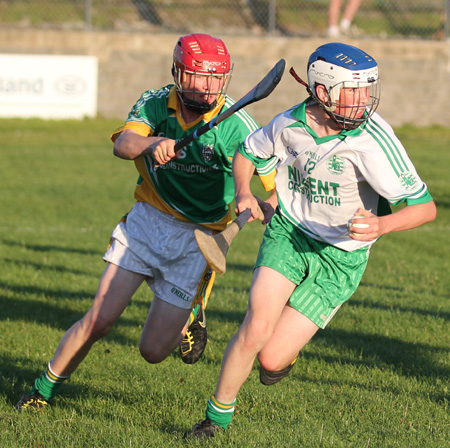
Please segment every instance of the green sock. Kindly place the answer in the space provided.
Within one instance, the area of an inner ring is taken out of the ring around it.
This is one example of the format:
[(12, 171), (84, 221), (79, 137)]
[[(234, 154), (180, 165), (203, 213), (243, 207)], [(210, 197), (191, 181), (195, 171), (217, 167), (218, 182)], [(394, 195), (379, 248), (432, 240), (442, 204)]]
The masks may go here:
[(211, 420), (212, 423), (220, 426), (226, 429), (231, 422), (235, 409), (236, 399), (233, 403), (229, 404), (220, 403), (213, 394), (208, 401), (206, 410), (205, 414), (206, 418)]
[(44, 399), (48, 401), (56, 395), (59, 388), (63, 382), (69, 378), (69, 376), (66, 377), (58, 376), (51, 370), (50, 361), (47, 368), (43, 374), (35, 380), (34, 387), (30, 394), (31, 394), (37, 391), (42, 395)]
[(193, 322), (194, 321), (201, 306), (201, 303), (199, 303), (192, 309), (189, 318), (189, 322), (188, 326), (190, 326)]

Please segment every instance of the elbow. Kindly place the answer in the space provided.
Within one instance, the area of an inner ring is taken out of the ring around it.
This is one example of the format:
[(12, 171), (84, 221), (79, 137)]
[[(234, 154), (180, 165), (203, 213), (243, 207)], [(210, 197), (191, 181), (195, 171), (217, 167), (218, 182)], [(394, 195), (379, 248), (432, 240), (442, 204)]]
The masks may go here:
[(128, 160), (132, 159), (129, 153), (123, 145), (121, 145), (116, 141), (113, 147), (113, 155), (119, 158)]
[(114, 145), (113, 150), (113, 155), (117, 157), (120, 157), (120, 152), (116, 146), (117, 145)]
[(434, 201), (433, 200), (430, 204), (430, 209), (428, 219), (429, 217), (428, 222), (431, 222), (435, 220), (437, 216), (437, 209), (436, 205)]
[(421, 217), (422, 223), (421, 225), (429, 223), (435, 220), (437, 215), (437, 209), (435, 204), (434, 201), (433, 201), (419, 205), (419, 207), (422, 207)]
[(113, 155), (120, 158), (123, 158), (123, 155), (120, 146), (119, 139), (118, 139), (114, 142), (113, 149)]

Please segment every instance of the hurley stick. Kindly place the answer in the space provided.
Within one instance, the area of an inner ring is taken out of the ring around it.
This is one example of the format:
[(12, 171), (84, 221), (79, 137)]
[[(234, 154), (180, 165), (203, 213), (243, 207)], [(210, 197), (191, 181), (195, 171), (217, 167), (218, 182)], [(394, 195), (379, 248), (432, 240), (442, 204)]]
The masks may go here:
[[(198, 129), (190, 135), (179, 141), (175, 145), (175, 152), (177, 152), (184, 147), (201, 136), (238, 111), (247, 106), (263, 99), (270, 95), (280, 81), (283, 75), (285, 67), (285, 60), (281, 59), (254, 88), (238, 101), (229, 108)], [(152, 167), (152, 171), (155, 171), (159, 167), (153, 159)]]
[[(226, 256), (229, 248), (232, 242), (251, 216), (251, 209), (246, 209), (223, 231), (213, 236), (209, 235), (198, 229), (194, 232), (197, 243), (204, 257), (213, 270), (219, 274), (224, 274), (226, 270)], [(263, 212), (259, 208), (260, 220), (264, 218)]]

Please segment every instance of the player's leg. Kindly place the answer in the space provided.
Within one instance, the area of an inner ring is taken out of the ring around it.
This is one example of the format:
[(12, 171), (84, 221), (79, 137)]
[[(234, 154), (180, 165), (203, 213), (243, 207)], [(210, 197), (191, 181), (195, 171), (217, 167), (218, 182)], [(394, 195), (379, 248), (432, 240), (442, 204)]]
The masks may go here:
[(288, 375), (300, 351), (309, 341), (320, 328), (325, 328), (344, 302), (354, 293), (363, 274), (368, 258), (367, 249), (351, 252), (342, 251), (300, 234), (296, 238), (296, 243), (302, 248), (296, 265), (294, 257), (283, 256), (282, 259), (290, 260), (290, 265), (299, 267), (303, 265), (308, 266), (305, 276), (298, 280), (299, 286), (295, 288), (270, 339), (258, 355), (260, 363), (260, 379), (263, 384), (268, 385), (274, 384)]
[(95, 342), (106, 335), (126, 307), (135, 291), (144, 280), (145, 276), (128, 271), (113, 264), (108, 264), (101, 279), (95, 299), (90, 310), (66, 332), (59, 344), (53, 357), (44, 373), (36, 379), (31, 391), (26, 395), (24, 395), (16, 406), (16, 409), (21, 410), (29, 408), (40, 408), (48, 404), (49, 400), (54, 397), (62, 383), (71, 375), (86, 356)]
[(297, 359), (299, 353), (313, 337), (319, 328), (314, 322), (288, 305), (286, 305), (270, 339), (260, 352), (258, 358), (260, 365), (260, 379), (262, 384), (267, 385), (272, 385), (278, 382), (287, 376), (294, 365)]
[(328, 37), (338, 37), (340, 34), (338, 25), (341, 6), (342, 4), (342, 0), (330, 0), (328, 14), (328, 28), (327, 33)]
[(216, 275), (209, 266), (203, 275), (193, 302), (195, 305), (192, 309), (187, 324), (187, 329), (182, 331), (184, 335), (179, 347), (180, 355), (183, 361), (188, 364), (194, 364), (200, 359), (207, 345), (207, 334), (205, 309), (209, 299)]
[[(139, 265), (139, 272), (146, 273), (149, 279), (148, 283), (156, 297), (179, 308), (193, 310), (187, 313), (184, 324), (198, 324), (198, 331), (194, 332), (190, 330), (190, 338), (186, 348), (181, 344), (181, 354), (183, 361), (191, 364), (197, 361), (204, 351), (207, 340), (206, 327), (202, 313), (198, 313), (200, 306), (205, 307), (214, 281), (215, 275), (208, 266), (199, 248), (195, 238), (194, 230), (202, 228), (206, 232), (212, 232), (196, 224), (180, 221), (174, 217), (160, 211), (146, 203), (137, 202), (124, 222), (119, 225), (113, 233), (116, 243), (128, 247), (132, 253), (136, 255), (131, 266)], [(153, 343), (147, 339), (155, 333), (147, 330), (144, 335), (142, 348), (146, 351), (152, 344), (155, 351), (161, 341), (158, 334)], [(177, 332), (182, 331), (177, 324)], [(184, 328), (183, 335), (188, 332)], [(155, 321), (150, 315), (151, 322)]]
[[(201, 259), (197, 261), (195, 257), (189, 260), (189, 280), (179, 276), (177, 283), (168, 282), (163, 279), (149, 279), (149, 284), (155, 293), (148, 317), (141, 336), (140, 348), (142, 356), (150, 363), (158, 363), (165, 359), (173, 350), (176, 346), (180, 347), (182, 358), (185, 363), (194, 364), (202, 355), (207, 343), (207, 333), (203, 308), (208, 301), (214, 281), (215, 275), (209, 267), (204, 268), (205, 262)], [(186, 243), (186, 252), (192, 251), (192, 244), (189, 233), (182, 243)], [(192, 322), (192, 316), (202, 315), (201, 321), (198, 317)]]
[(73, 325), (66, 333), (61, 341), (51, 362), (52, 370), (56, 373), (67, 377), (75, 370), (88, 353), (93, 344), (107, 334), (123, 312), (135, 292), (145, 279), (144, 275), (128, 271), (109, 262), (100, 281), (95, 299), (91, 308), (82, 319)]
[(341, 31), (345, 33), (349, 31), (350, 27), (355, 16), (360, 6), (361, 2), (361, 0), (348, 0), (343, 15), (343, 17), (340, 23), (340, 27)]
[(250, 291), (248, 310), (241, 326), (228, 345), (223, 359), (221, 371), (215, 394), (208, 402), (205, 420), (195, 425), (191, 433), (196, 437), (208, 437), (221, 428), (225, 429), (231, 421), (234, 410), (234, 406), (238, 392), (250, 373), (256, 356), (262, 349), (270, 338), (295, 285), (279, 272), (265, 266), (261, 266), (255, 270), (253, 281)]
[(182, 332), (185, 334), (180, 343), (179, 348), (181, 359), (187, 364), (194, 364), (200, 359), (207, 345), (207, 331), (205, 310), (199, 302), (191, 311), (186, 326), (186, 330)]
[(159, 363), (169, 356), (172, 352), (180, 343), (187, 326), (187, 320), (190, 313), (190, 309), (181, 308), (162, 300), (155, 296), (153, 299), (151, 307), (145, 324), (141, 336), (139, 348), (142, 356), (150, 363)]

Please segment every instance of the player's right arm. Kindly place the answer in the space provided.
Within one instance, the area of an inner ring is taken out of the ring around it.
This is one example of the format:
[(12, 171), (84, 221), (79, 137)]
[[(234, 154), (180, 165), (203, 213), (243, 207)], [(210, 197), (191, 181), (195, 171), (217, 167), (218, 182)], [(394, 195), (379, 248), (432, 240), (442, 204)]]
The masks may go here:
[(158, 164), (163, 165), (175, 157), (175, 140), (169, 139), (164, 137), (144, 136), (141, 135), (133, 129), (124, 129), (114, 141), (114, 147), (113, 151), (114, 155), (120, 158), (128, 160), (133, 160), (146, 155), (150, 155)]

